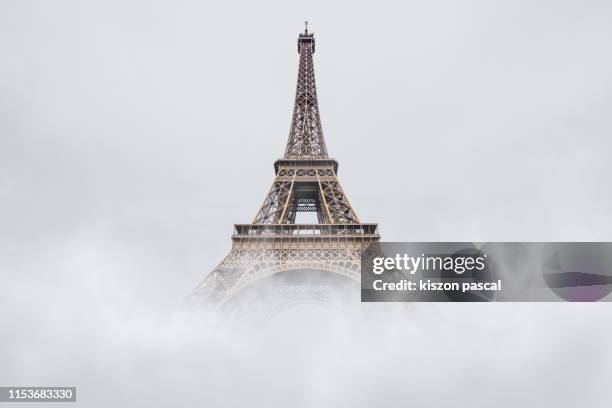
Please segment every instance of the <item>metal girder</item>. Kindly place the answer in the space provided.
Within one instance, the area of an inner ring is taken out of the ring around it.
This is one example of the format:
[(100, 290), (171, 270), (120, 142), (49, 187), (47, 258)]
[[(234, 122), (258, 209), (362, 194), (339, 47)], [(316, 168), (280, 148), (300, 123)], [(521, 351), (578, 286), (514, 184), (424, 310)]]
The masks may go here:
[(308, 200), (317, 207), (312, 210), (322, 214), (322, 218), (318, 222), (326, 224), (346, 224), (359, 223), (359, 219), (354, 211), (335, 174), (332, 169), (319, 169), (315, 167), (308, 169), (280, 169), (261, 207), (253, 220), (253, 224), (280, 224), (293, 223), (295, 214), (302, 209), (301, 204), (305, 202), (296, 197), (296, 192), (302, 186), (313, 186), (312, 193), (303, 197), (304, 200)]
[(328, 249), (261, 249), (247, 250), (235, 248), (229, 254), (206, 278), (192, 293), (187, 300), (187, 303), (201, 303), (219, 305), (227, 302), (242, 289), (261, 279), (274, 274), (286, 271), (306, 269), (331, 272), (339, 274), (356, 281), (360, 281), (360, 256), (363, 248), (353, 246), (344, 248)]

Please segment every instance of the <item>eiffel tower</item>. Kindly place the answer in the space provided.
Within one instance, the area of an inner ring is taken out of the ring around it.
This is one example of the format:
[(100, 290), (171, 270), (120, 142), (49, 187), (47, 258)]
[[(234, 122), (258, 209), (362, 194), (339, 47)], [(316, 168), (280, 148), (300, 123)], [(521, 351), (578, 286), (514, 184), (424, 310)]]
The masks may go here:
[[(275, 276), (286, 276), (275, 289), (256, 296), (260, 302), (265, 297), (276, 309), (314, 296), (324, 303), (329, 301), (329, 291), (312, 285), (312, 281), (336, 282), (330, 276), (340, 277), (358, 283), (360, 279), (360, 254), (371, 244), (379, 240), (377, 225), (361, 223), (338, 180), (338, 161), (329, 157), (323, 135), (318, 105), (313, 62), (315, 40), (306, 23), (305, 31), (298, 36), (299, 65), (295, 101), (289, 135), (284, 157), (274, 162), (275, 178), (261, 206), (250, 224), (235, 224), (231, 251), (193, 292), (187, 300), (191, 304), (206, 303), (221, 306), (230, 304), (244, 310), (252, 307), (253, 301), (236, 300), (252, 287)], [(303, 212), (316, 213), (317, 223), (309, 224), (296, 223), (296, 215)], [(295, 276), (307, 274), (309, 285), (298, 285)]]

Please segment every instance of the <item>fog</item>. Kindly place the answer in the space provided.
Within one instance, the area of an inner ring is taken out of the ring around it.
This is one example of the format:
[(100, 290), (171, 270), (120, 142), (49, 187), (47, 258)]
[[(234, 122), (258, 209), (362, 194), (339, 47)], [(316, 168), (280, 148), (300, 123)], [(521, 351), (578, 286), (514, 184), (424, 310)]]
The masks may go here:
[(188, 317), (181, 308), (182, 301), (229, 250), (232, 224), (251, 221), (273, 178), (272, 163), (283, 153), (290, 121), (297, 68), (296, 38), (306, 19), (318, 42), (314, 58), (323, 127), (329, 153), (340, 162), (339, 178), (362, 222), (378, 222), (384, 241), (612, 241), (612, 196), (606, 182), (611, 170), (612, 101), (611, 4), (603, 1), (327, 2), (151, 2), (3, 1), (0, 14), (0, 334), (0, 385), (77, 385), (78, 406), (367, 406), (378, 405), (602, 407), (611, 403), (604, 387), (612, 380), (610, 305), (606, 304), (453, 304), (385, 305), (355, 304), (341, 315), (307, 305), (288, 310), (260, 329), (234, 327), (214, 316)]

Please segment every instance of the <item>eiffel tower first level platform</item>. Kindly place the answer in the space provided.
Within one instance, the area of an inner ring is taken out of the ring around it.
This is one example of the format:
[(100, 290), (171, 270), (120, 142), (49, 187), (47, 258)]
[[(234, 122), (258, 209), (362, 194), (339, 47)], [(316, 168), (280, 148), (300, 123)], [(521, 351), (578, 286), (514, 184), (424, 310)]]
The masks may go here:
[[(256, 283), (268, 277), (294, 271), (307, 274), (311, 271), (318, 271), (316, 276), (328, 272), (355, 282), (360, 281), (360, 256), (364, 250), (379, 239), (377, 224), (361, 223), (338, 180), (338, 162), (328, 156), (320, 119), (314, 73), (313, 58), (315, 47), (314, 36), (306, 30), (298, 38), (299, 65), (295, 100), (290, 130), (284, 157), (274, 163), (275, 176), (269, 191), (251, 223), (234, 225), (231, 251), (194, 291), (188, 299), (188, 303), (222, 305), (234, 300)], [(310, 212), (317, 223), (308, 224), (296, 222), (300, 213)]]

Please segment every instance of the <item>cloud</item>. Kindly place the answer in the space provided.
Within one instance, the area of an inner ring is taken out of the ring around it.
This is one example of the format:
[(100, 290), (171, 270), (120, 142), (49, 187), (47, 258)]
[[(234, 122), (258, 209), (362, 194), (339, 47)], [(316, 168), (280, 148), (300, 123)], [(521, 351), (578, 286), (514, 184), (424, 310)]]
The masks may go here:
[(90, 233), (43, 252), (40, 256), (16, 267), (23, 272), (4, 282), (2, 293), (3, 342), (1, 382), (9, 384), (76, 384), (81, 405), (88, 406), (128, 405), (133, 406), (192, 406), (197, 403), (218, 406), (268, 405), (329, 406), (415, 403), (421, 405), (471, 404), (569, 406), (586, 403), (590, 406), (603, 406), (607, 399), (603, 391), (612, 357), (607, 345), (612, 335), (611, 328), (602, 324), (609, 312), (607, 304), (416, 304), (350, 304), (334, 309), (306, 304), (290, 309), (255, 327), (228, 322), (206, 314), (195, 317), (164, 297), (162, 286), (141, 281), (151, 270), (151, 265), (112, 241)]

